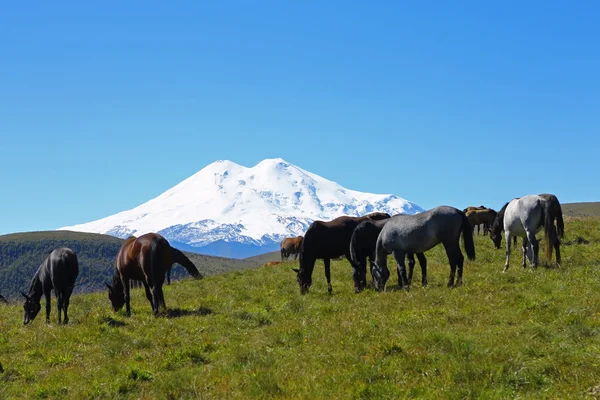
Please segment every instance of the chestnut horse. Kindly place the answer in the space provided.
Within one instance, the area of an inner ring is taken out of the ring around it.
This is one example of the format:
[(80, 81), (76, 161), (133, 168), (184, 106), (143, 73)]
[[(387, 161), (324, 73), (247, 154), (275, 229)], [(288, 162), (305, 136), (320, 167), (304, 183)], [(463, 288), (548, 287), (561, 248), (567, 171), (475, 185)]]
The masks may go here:
[(106, 284), (109, 290), (108, 294), (114, 311), (117, 311), (126, 305), (126, 315), (130, 317), (130, 280), (137, 280), (143, 283), (146, 293), (146, 297), (151, 304), (154, 315), (158, 314), (160, 309), (166, 312), (166, 307), (162, 287), (167, 272), (175, 262), (181, 265), (194, 277), (201, 280), (202, 276), (193, 263), (179, 250), (172, 247), (164, 237), (156, 233), (148, 233), (139, 237), (131, 236), (124, 241), (117, 256), (112, 285)]
[(293, 254), (295, 260), (300, 252), (301, 246), (303, 240), (303, 236), (299, 236), (294, 238), (286, 238), (281, 241), (280, 247), (281, 257), (281, 261), (283, 261)]

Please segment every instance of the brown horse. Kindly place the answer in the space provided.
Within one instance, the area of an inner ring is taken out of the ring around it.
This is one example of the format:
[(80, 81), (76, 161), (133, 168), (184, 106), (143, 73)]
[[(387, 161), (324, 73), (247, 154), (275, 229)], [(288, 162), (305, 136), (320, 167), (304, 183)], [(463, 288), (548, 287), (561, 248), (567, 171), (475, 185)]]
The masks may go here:
[(464, 209), (463, 208), (463, 212), (466, 214), (468, 211), (475, 210), (484, 210), (487, 208), (482, 205), (478, 206), (469, 206)]
[(282, 263), (279, 261), (271, 261), (273, 262), (269, 262), (263, 265), (263, 267), (268, 267), (278, 265)]
[(290, 255), (294, 254), (294, 260), (296, 260), (299, 253), (300, 253), (301, 245), (303, 240), (303, 236), (299, 236), (294, 238), (286, 238), (281, 241), (280, 247), (281, 257), (281, 261), (288, 259)]
[(137, 238), (132, 235), (124, 241), (117, 256), (112, 285), (106, 284), (109, 290), (109, 298), (115, 311), (126, 305), (126, 315), (130, 317), (130, 279), (142, 281), (146, 292), (146, 297), (151, 304), (154, 315), (158, 314), (160, 309), (166, 312), (166, 307), (162, 287), (167, 272), (175, 262), (181, 265), (194, 277), (201, 280), (202, 276), (193, 263), (179, 250), (172, 247), (164, 237), (155, 233), (148, 233)]
[(465, 213), (471, 225), (474, 235), (475, 228), (477, 225), (478, 233), (479, 235), (479, 225), (483, 224), (484, 228), (484, 235), (486, 234), (494, 220), (497, 214), (497, 212), (492, 209), (478, 209), (474, 210), (472, 209)]
[(361, 217), (343, 216), (337, 218), (331, 221), (327, 222), (317, 220), (312, 223), (305, 234), (302, 243), (300, 254), (300, 269), (293, 269), (297, 274), (297, 281), (300, 287), (300, 294), (306, 294), (312, 283), (312, 273), (314, 269), (314, 265), (317, 259), (324, 259), (325, 273), (328, 286), (328, 292), (331, 293), (332, 289), (330, 277), (330, 264), (331, 260), (341, 256), (345, 256), (349, 260), (352, 266), (350, 251), (350, 241), (354, 230), (361, 221), (368, 220), (378, 220), (390, 218), (390, 215), (386, 213), (375, 212)]

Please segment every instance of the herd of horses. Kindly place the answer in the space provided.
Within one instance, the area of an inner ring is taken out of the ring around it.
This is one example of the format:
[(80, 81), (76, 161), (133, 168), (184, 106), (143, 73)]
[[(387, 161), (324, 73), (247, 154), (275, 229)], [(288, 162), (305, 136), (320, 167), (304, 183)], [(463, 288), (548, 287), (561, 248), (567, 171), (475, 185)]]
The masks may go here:
[[(473, 238), (475, 226), (484, 225), (484, 235), (488, 232), (496, 248), (500, 248), (503, 232), (506, 242), (506, 257), (504, 272), (508, 271), (512, 237), (522, 237), (523, 268), (527, 259), (534, 270), (539, 264), (539, 243), (535, 234), (544, 229), (546, 258), (551, 261), (553, 248), (556, 254), (556, 262), (560, 265), (560, 240), (564, 235), (564, 225), (560, 203), (554, 194), (540, 194), (515, 198), (505, 204), (499, 212), (482, 206), (461, 210), (448, 206), (440, 206), (415, 215), (398, 214), (393, 216), (386, 213), (375, 212), (359, 217), (341, 216), (330, 221), (313, 221), (303, 236), (284, 239), (280, 245), (281, 260), (286, 260), (292, 255), (299, 260), (299, 269), (294, 269), (301, 294), (308, 293), (316, 260), (323, 259), (328, 292), (332, 293), (330, 265), (332, 259), (344, 257), (350, 262), (355, 293), (363, 291), (367, 285), (367, 262), (368, 260), (374, 288), (379, 291), (384, 290), (391, 273), (387, 267), (388, 255), (392, 254), (395, 261), (399, 287), (409, 291), (417, 258), (421, 267), (423, 287), (427, 285), (427, 265), (426, 252), (441, 243), (445, 250), (451, 268), (447, 286), (451, 288), (462, 284), (464, 257), (460, 247), (461, 235), (468, 260), (475, 260), (476, 254)], [(155, 316), (167, 311), (162, 287), (175, 262), (181, 265), (196, 279), (203, 278), (194, 264), (179, 250), (172, 247), (164, 237), (156, 233), (148, 233), (138, 237), (131, 236), (123, 242), (117, 255), (111, 284), (105, 283), (113, 311), (117, 311), (125, 306), (127, 316), (131, 316), (130, 291), (133, 282), (141, 282)], [(34, 320), (41, 308), (41, 296), (46, 298), (46, 323), (50, 320), (52, 289), (57, 299), (59, 324), (68, 322), (69, 301), (79, 272), (78, 256), (71, 249), (62, 247), (54, 250), (47, 255), (32, 279), (28, 293), (20, 292), (25, 299), (23, 324), (27, 324)], [(281, 262), (272, 262), (266, 265), (275, 265)], [(408, 258), (408, 274), (405, 262)]]
[[(469, 260), (475, 260), (476, 255), (473, 238), (475, 226), (483, 225), (484, 236), (488, 232), (496, 248), (500, 249), (503, 232), (506, 242), (506, 258), (504, 272), (508, 271), (512, 237), (514, 245), (518, 237), (522, 237), (523, 268), (527, 259), (535, 270), (539, 263), (539, 244), (535, 234), (544, 229), (546, 258), (551, 261), (553, 248), (556, 255), (557, 266), (561, 263), (560, 240), (564, 235), (564, 224), (560, 202), (555, 195), (546, 193), (515, 198), (505, 204), (499, 212), (483, 206), (471, 207), (461, 210), (447, 206), (440, 206), (415, 215), (398, 214), (393, 216), (378, 212), (359, 217), (342, 216), (328, 222), (316, 221), (311, 224), (304, 235), (297, 238), (300, 242), (298, 269), (294, 269), (301, 294), (306, 294), (312, 284), (312, 276), (316, 259), (323, 259), (328, 292), (332, 293), (330, 260), (344, 255), (351, 265), (355, 292), (361, 292), (367, 285), (367, 258), (375, 290), (384, 290), (390, 274), (387, 264), (387, 255), (392, 254), (395, 260), (399, 288), (409, 289), (417, 256), (422, 272), (422, 286), (427, 285), (427, 260), (424, 253), (441, 243), (445, 250), (450, 266), (450, 273), (447, 286), (454, 287), (462, 284), (464, 256), (460, 248), (460, 237), (462, 236), (464, 249)], [(289, 253), (287, 237), (281, 243), (282, 262)], [(408, 258), (408, 274), (405, 263)]]

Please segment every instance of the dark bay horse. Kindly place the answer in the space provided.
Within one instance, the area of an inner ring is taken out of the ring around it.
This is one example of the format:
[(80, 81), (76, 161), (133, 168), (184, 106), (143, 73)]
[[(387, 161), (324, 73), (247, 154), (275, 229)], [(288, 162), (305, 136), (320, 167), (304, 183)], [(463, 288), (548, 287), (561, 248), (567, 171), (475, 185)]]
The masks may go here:
[[(375, 252), (377, 239), (383, 227), (390, 219), (390, 218), (376, 221), (368, 220), (361, 222), (355, 229), (351, 237), (350, 246), (351, 263), (353, 268), (353, 277), (356, 293), (361, 292), (366, 286), (366, 272), (367, 258), (371, 261), (375, 260)], [(422, 275), (422, 283), (424, 287), (427, 284), (426, 271), (426, 257), (420, 252), (417, 256), (421, 267)], [(408, 278), (409, 282), (412, 281), (413, 271), (414, 271), (415, 261), (413, 253), (407, 253), (409, 269)]]
[(448, 287), (455, 287), (454, 279), (457, 268), (459, 273), (455, 284), (461, 286), (464, 257), (460, 249), (460, 237), (462, 232), (466, 254), (470, 260), (475, 260), (475, 250), (471, 225), (463, 211), (447, 206), (440, 206), (424, 212), (413, 215), (397, 215), (391, 218), (382, 229), (377, 239), (375, 260), (372, 264), (372, 271), (376, 290), (383, 290), (390, 274), (387, 265), (387, 255), (392, 253), (397, 263), (400, 286), (408, 290), (410, 285), (406, 272), (404, 263), (405, 253), (423, 253), (440, 243), (444, 245), (451, 269)]
[(61, 315), (64, 311), (64, 324), (69, 323), (68, 310), (70, 298), (79, 272), (78, 260), (76, 254), (70, 248), (58, 248), (49, 253), (36, 272), (32, 280), (28, 294), (20, 293), (25, 297), (24, 308), (24, 318), (23, 323), (26, 325), (34, 320), (41, 308), (40, 300), (43, 294), (46, 299), (46, 322), (49, 323), (51, 307), (51, 292), (53, 289), (57, 299), (58, 315), (58, 323), (61, 324)]
[(537, 268), (539, 261), (539, 243), (536, 237), (536, 233), (544, 229), (545, 241), (545, 251), (547, 259), (552, 261), (552, 249), (554, 248), (558, 266), (561, 262), (560, 247), (560, 238), (564, 237), (564, 223), (560, 203), (555, 195), (545, 193), (538, 195), (530, 195), (513, 199), (504, 205), (492, 225), (490, 236), (496, 248), (500, 249), (503, 231), (506, 239), (506, 256), (504, 272), (508, 271), (511, 246), (510, 236), (522, 238), (522, 251), (523, 257), (522, 266), (526, 268), (526, 261), (528, 258), (532, 268)]
[(281, 261), (283, 261), (293, 254), (294, 256), (294, 260), (297, 259), (299, 252), (300, 254), (301, 245), (303, 240), (303, 236), (298, 236), (294, 238), (286, 238), (281, 241), (280, 246), (281, 257)]
[(375, 212), (360, 217), (346, 216), (342, 216), (328, 222), (321, 221), (317, 220), (312, 223), (305, 234), (302, 243), (300, 254), (300, 269), (293, 269), (297, 274), (297, 281), (299, 285), (301, 294), (306, 294), (312, 284), (312, 274), (314, 269), (314, 265), (317, 259), (323, 259), (325, 267), (325, 274), (328, 286), (328, 292), (331, 293), (332, 289), (330, 277), (330, 260), (344, 255), (351, 263), (351, 258), (349, 252), (349, 246), (351, 237), (354, 230), (359, 223), (365, 220), (378, 220), (390, 218), (390, 215), (386, 213)]
[(162, 288), (167, 272), (175, 262), (181, 265), (194, 277), (201, 280), (202, 276), (193, 263), (179, 250), (172, 247), (164, 237), (156, 233), (148, 233), (139, 237), (131, 236), (124, 241), (117, 256), (116, 265), (112, 285), (106, 284), (109, 290), (109, 298), (115, 311), (126, 305), (126, 315), (130, 317), (130, 280), (134, 279), (142, 282), (145, 288), (146, 296), (152, 307), (154, 315), (158, 315), (160, 309), (167, 311)]
[(479, 235), (479, 226), (483, 224), (484, 230), (484, 235), (486, 234), (494, 220), (497, 214), (496, 210), (485, 208), (487, 209), (473, 209), (469, 210), (465, 213), (473, 229), (473, 234), (475, 231), (475, 227), (477, 227), (477, 231)]

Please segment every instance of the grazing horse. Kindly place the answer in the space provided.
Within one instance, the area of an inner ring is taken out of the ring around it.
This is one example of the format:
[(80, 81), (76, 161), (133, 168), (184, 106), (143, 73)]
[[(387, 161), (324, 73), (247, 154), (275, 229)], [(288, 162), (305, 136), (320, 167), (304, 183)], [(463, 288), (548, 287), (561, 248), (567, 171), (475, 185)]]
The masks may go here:
[(26, 325), (34, 320), (41, 308), (40, 302), (42, 294), (46, 297), (46, 322), (49, 323), (51, 307), (51, 292), (53, 289), (57, 299), (58, 315), (58, 323), (61, 324), (61, 315), (64, 310), (64, 325), (69, 322), (68, 313), (69, 302), (79, 270), (78, 260), (76, 254), (70, 248), (58, 248), (49, 253), (36, 272), (32, 280), (28, 294), (20, 293), (25, 297), (24, 310), (24, 318), (23, 323)]
[[(351, 237), (350, 246), (351, 263), (353, 268), (353, 277), (356, 293), (361, 292), (366, 286), (366, 273), (367, 257), (372, 262), (375, 258), (375, 252), (377, 239), (383, 227), (391, 219), (390, 218), (376, 221), (368, 220), (361, 222), (355, 229)], [(420, 252), (417, 256), (421, 267), (422, 275), (422, 283), (424, 287), (427, 284), (426, 271), (426, 257)], [(409, 283), (412, 279), (415, 262), (413, 253), (408, 253), (409, 272), (408, 277)], [(373, 276), (372, 269), (370, 274)]]
[[(440, 206), (424, 212), (413, 215), (397, 215), (391, 218), (382, 229), (377, 240), (375, 261), (371, 263), (375, 286), (376, 290), (383, 290), (390, 275), (387, 265), (387, 255), (392, 253), (397, 263), (399, 281), (399, 286), (409, 290), (410, 282), (406, 274), (404, 259), (406, 253), (424, 253), (441, 242), (446, 250), (451, 269), (448, 287), (454, 287), (462, 284), (462, 277), (464, 257), (460, 249), (460, 238), (461, 232), (464, 240), (464, 248), (470, 261), (475, 259), (475, 250), (471, 225), (463, 212), (453, 207), (445, 206)], [(458, 276), (455, 284), (454, 279), (458, 268)]]
[(146, 292), (146, 296), (152, 307), (154, 315), (158, 315), (160, 309), (166, 312), (166, 306), (162, 289), (166, 273), (175, 262), (181, 265), (194, 277), (201, 280), (202, 276), (193, 263), (179, 250), (172, 247), (164, 237), (156, 233), (148, 233), (139, 237), (131, 236), (124, 241), (117, 256), (115, 270), (112, 282), (112, 286), (106, 283), (109, 291), (108, 295), (114, 311), (119, 311), (125, 304), (127, 317), (131, 315), (130, 306), (130, 279), (142, 281)]
[(268, 267), (278, 265), (282, 263), (279, 261), (272, 261), (270, 262), (269, 262), (263, 265), (263, 267)]
[(325, 273), (328, 286), (328, 292), (332, 294), (332, 289), (330, 277), (330, 260), (344, 255), (350, 262), (349, 245), (353, 231), (359, 223), (365, 220), (378, 220), (390, 218), (390, 215), (386, 213), (375, 212), (360, 217), (342, 216), (328, 222), (317, 220), (312, 223), (305, 234), (302, 243), (300, 254), (300, 269), (293, 269), (297, 274), (297, 281), (299, 285), (301, 294), (306, 294), (312, 284), (312, 275), (315, 263), (317, 259), (324, 259)]
[(484, 235), (486, 234), (495, 218), (498, 213), (492, 209), (478, 209), (476, 210), (470, 210), (465, 213), (473, 229), (473, 233), (474, 235), (476, 225), (478, 233), (479, 235), (479, 225), (483, 224), (484, 228)]
[(294, 254), (294, 260), (296, 260), (300, 251), (303, 239), (303, 236), (299, 236), (294, 238), (286, 238), (281, 241), (280, 246), (281, 258), (281, 262), (290, 257), (290, 255)]
[[(539, 243), (535, 235), (544, 228), (546, 258), (550, 261), (552, 260), (552, 248), (554, 247), (556, 255), (557, 265), (561, 264), (560, 245), (559, 238), (564, 236), (564, 222), (562, 216), (562, 210), (558, 199), (553, 194), (542, 194), (540, 195), (528, 195), (520, 198), (516, 198), (505, 204), (497, 216), (492, 225), (490, 236), (496, 248), (499, 249), (501, 244), (503, 230), (506, 240), (506, 258), (504, 272), (509, 269), (509, 261), (511, 246), (511, 236), (522, 238), (522, 252), (523, 256), (522, 265), (524, 269), (528, 258), (533, 270), (539, 265)], [(555, 221), (557, 226), (553, 225)]]

